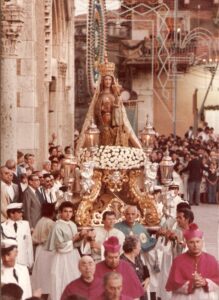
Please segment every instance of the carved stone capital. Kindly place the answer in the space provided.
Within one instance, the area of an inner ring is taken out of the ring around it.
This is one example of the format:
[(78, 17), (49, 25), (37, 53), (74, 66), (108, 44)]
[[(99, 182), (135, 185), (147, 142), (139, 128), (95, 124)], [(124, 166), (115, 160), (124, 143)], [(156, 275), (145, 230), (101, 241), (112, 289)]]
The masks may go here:
[(65, 78), (66, 76), (67, 67), (67, 63), (59, 61), (58, 62), (58, 76), (61, 77)]
[(1, 40), (0, 38), (1, 44), (1, 56), (6, 57), (16, 56), (17, 54), (17, 44), (22, 41), (20, 39), (21, 34), (24, 24), (24, 9), (20, 6), (14, 4), (11, 4), (7, 5), (3, 5), (1, 8)]

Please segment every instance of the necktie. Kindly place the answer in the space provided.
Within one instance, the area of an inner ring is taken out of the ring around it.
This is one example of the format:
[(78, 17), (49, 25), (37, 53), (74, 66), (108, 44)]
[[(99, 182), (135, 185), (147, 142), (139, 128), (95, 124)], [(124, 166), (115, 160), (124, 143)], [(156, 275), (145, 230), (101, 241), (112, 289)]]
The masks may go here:
[(17, 282), (18, 282), (18, 277), (15, 269), (13, 269), (13, 275)]
[(18, 227), (16, 222), (13, 223), (15, 224), (13, 224), (15, 232), (17, 233), (17, 227)]
[(53, 197), (51, 191), (50, 193), (50, 200), (52, 204), (53, 202)]
[(41, 190), (43, 196), (44, 202), (48, 202), (47, 199), (46, 194), (44, 189)]

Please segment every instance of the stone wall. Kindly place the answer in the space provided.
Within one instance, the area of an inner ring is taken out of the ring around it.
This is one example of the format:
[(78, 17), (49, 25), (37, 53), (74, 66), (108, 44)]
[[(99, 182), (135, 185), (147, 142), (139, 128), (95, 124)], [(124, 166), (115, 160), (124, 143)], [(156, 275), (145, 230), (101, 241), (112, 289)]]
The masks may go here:
[[(74, 1), (70, 0), (65, 1), (53, 0), (24, 0), (16, 1), (10, 0), (1, 3), (2, 18), (1, 23), (1, 140), (1, 165), (9, 158), (16, 158), (16, 151), (20, 150), (25, 153), (29, 152), (35, 154), (36, 159), (39, 163), (48, 157), (48, 144), (50, 136), (53, 132), (57, 135), (56, 143), (64, 146), (73, 143), (74, 119), (74, 8)], [(51, 107), (54, 107), (54, 117), (51, 116)], [(50, 88), (55, 81), (55, 89)]]
[[(209, 71), (205, 70), (203, 66), (197, 66), (190, 69), (189, 72), (182, 75), (177, 79), (177, 98), (176, 107), (176, 135), (183, 136), (187, 130), (189, 126), (193, 126), (194, 119), (193, 116), (193, 96), (195, 89), (198, 89), (197, 98), (197, 106), (199, 110), (203, 101), (209, 83), (211, 79), (211, 75)], [(162, 96), (162, 90), (157, 88), (155, 84), (155, 89), (158, 95), (158, 98), (154, 93), (154, 125), (157, 131), (161, 134), (169, 134), (173, 132), (172, 112), (173, 108), (172, 103), (172, 96), (167, 101)], [(205, 105), (218, 105), (219, 101), (219, 69), (217, 72), (211, 88), (210, 89)], [(172, 88), (170, 84), (168, 89), (171, 96)]]
[(40, 122), (38, 110), (40, 105), (41, 99), (43, 99), (43, 78), (38, 75), (43, 73), (43, 69), (44, 63), (43, 59), (44, 55), (43, 47), (44, 41), (44, 30), (43, 7), (43, 0), (38, 1), (37, 8), (35, 5), (35, 1), (24, 0), (23, 6), (25, 15), (24, 28), (22, 36), (22, 42), (19, 51), (19, 57), (17, 60), (17, 78), (18, 82), (17, 89), (17, 148), (25, 153), (30, 152), (38, 156), (40, 143), (39, 126)]

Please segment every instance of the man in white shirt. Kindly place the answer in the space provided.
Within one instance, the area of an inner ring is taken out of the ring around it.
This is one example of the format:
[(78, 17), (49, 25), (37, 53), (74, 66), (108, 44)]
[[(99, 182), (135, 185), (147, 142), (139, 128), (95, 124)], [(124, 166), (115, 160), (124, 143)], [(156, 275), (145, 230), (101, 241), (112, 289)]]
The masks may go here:
[(162, 186), (155, 185), (154, 188), (153, 192), (154, 200), (155, 207), (156, 207), (159, 219), (161, 219), (161, 218), (163, 214), (163, 210), (162, 193)]
[(23, 292), (22, 300), (26, 299), (32, 296), (32, 293), (30, 279), (27, 267), (16, 263), (17, 254), (18, 252), (17, 247), (17, 243), (15, 240), (9, 239), (4, 239), (6, 240), (1, 240), (1, 254), (2, 258), (1, 273), (1, 283), (4, 284), (10, 283), (14, 283), (18, 285), (22, 288)]
[(51, 177), (53, 176), (53, 184), (52, 188), (53, 192), (57, 193), (58, 192), (60, 187), (62, 186), (61, 179), (61, 175), (59, 170), (55, 170), (57, 171), (52, 172)]
[(8, 167), (2, 166), (0, 169), (0, 179), (1, 187), (0, 185), (1, 195), (1, 222), (7, 219), (6, 209), (7, 205), (12, 202), (17, 202), (19, 199), (19, 192), (18, 187), (16, 184), (12, 183), (13, 175), (12, 171), (7, 168)]
[(33, 251), (32, 240), (29, 223), (28, 221), (22, 220), (22, 208), (23, 204), (21, 203), (12, 203), (7, 206), (7, 211), (8, 219), (4, 222), (1, 225), (2, 233), (2, 237), (8, 237), (12, 238), (16, 240), (18, 245), (18, 251), (17, 262), (20, 264), (25, 265), (30, 268), (32, 267), (33, 263)]
[(114, 226), (116, 222), (116, 217), (115, 212), (111, 211), (105, 211), (103, 214), (103, 219), (102, 221), (104, 226), (95, 228), (96, 237), (95, 240), (96, 242), (95, 247), (100, 250), (100, 260), (104, 260), (104, 251), (103, 242), (109, 238), (109, 237), (114, 236), (118, 238), (120, 246), (121, 245), (123, 245), (125, 238), (125, 237), (124, 233), (114, 227)]
[(1, 185), (5, 185), (7, 191), (8, 197), (9, 195), (10, 202), (16, 202), (18, 199), (19, 198), (18, 185), (17, 185), (12, 182), (13, 178), (13, 172), (6, 167), (4, 166), (2, 167), (1, 168)]
[(182, 198), (178, 195), (179, 191), (179, 186), (178, 184), (173, 182), (169, 187), (169, 191), (166, 198), (164, 205), (164, 217), (162, 221), (161, 220), (161, 225), (169, 229), (171, 229), (174, 223), (175, 223), (176, 215), (176, 208), (179, 203), (184, 202)]

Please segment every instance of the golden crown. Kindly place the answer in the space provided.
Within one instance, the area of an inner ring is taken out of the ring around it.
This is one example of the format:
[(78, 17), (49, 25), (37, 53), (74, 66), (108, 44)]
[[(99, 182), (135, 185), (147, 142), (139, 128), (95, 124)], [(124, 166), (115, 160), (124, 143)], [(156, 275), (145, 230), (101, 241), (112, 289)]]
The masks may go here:
[(107, 54), (106, 56), (105, 54), (104, 63), (102, 63), (98, 65), (98, 69), (100, 73), (100, 75), (104, 77), (105, 76), (109, 75), (110, 76), (114, 76), (115, 66), (115, 64), (111, 62), (108, 62)]

